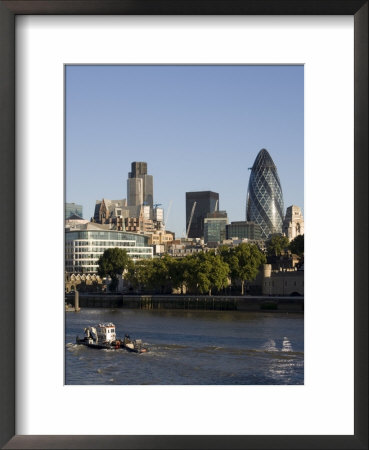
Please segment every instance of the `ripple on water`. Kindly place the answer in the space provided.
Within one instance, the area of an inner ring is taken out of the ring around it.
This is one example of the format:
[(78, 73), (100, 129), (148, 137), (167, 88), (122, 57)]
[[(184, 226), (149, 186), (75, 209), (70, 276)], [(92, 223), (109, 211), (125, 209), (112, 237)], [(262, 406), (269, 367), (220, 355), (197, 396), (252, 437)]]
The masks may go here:
[[(199, 314), (195, 312), (190, 315), (178, 311), (174, 314), (160, 314), (154, 311), (126, 310), (114, 310), (83, 310), (77, 315), (66, 315), (66, 351), (65, 378), (67, 384), (113, 384), (132, 385), (171, 384), (176, 385), (205, 384), (304, 384), (304, 366), (303, 315), (268, 314), (245, 314), (234, 312)], [(111, 321), (116, 324), (118, 336), (127, 331), (132, 337), (141, 338), (149, 349), (148, 353), (140, 354), (130, 353), (123, 349), (115, 350), (106, 349), (96, 350), (75, 344), (75, 337), (78, 333), (82, 335), (84, 326)]]

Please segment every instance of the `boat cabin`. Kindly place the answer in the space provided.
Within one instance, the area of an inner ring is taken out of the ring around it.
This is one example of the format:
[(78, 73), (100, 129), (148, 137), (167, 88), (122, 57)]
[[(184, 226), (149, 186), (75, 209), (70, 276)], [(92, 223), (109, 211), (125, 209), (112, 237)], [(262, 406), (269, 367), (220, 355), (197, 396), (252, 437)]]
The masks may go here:
[(99, 343), (100, 342), (111, 342), (116, 340), (116, 336), (115, 325), (112, 323), (105, 323), (103, 324), (99, 324), (97, 328), (97, 334)]

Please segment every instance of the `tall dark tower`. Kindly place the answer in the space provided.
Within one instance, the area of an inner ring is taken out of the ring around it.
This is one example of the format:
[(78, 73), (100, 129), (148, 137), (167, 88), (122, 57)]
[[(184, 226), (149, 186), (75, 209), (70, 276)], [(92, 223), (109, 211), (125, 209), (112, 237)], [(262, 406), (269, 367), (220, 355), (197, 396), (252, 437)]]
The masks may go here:
[[(188, 236), (190, 238), (200, 238), (204, 237), (204, 220), (207, 216), (208, 213), (214, 213), (215, 211), (219, 211), (219, 194), (211, 191), (199, 191), (197, 192), (186, 192), (186, 231), (187, 229), (192, 215), (191, 225), (190, 226)], [(195, 201), (196, 203), (194, 208)]]
[(261, 235), (262, 239), (268, 239), (271, 234), (278, 233), (282, 233), (283, 216), (284, 206), (283, 197), (281, 185), (276, 167), (271, 157), (266, 149), (262, 149), (258, 154), (252, 167), (250, 177), (247, 196), (246, 221), (252, 221), (261, 226)]

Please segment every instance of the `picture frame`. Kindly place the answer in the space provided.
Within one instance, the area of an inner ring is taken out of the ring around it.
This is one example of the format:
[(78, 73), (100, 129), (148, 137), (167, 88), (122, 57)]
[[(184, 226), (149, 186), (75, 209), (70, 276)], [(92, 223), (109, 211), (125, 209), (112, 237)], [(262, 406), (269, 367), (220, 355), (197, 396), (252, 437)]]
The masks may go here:
[[(0, 444), (6, 448), (107, 448), (218, 449), (222, 448), (235, 449), (247, 448), (268, 449), (308, 449), (312, 448), (331, 449), (368, 449), (368, 258), (367, 254), (368, 242), (368, 6), (368, 2), (363, 0), (322, 0), (318, 1), (300, 0), (272, 0), (246, 1), (234, 0), (204, 1), (200, 2), (180, 0), (176, 2), (138, 0), (133, 3), (128, 0), (18, 1), (0, 1), (0, 90), (1, 94), (0, 111), (0, 180), (8, 219), (1, 224), (1, 247), (4, 252), (0, 261), (1, 277), (0, 328), (1, 332), (0, 385)], [(150, 15), (300, 15), (354, 15), (355, 65), (355, 128), (354, 132), (355, 198), (354, 280), (355, 330), (355, 372), (354, 376), (355, 386), (355, 431), (353, 436), (303, 436), (299, 435), (281, 436), (207, 436), (45, 436), (15, 436), (15, 378), (16, 374), (15, 355), (15, 295), (17, 278), (15, 272), (15, 211), (16, 191), (15, 168), (16, 164), (15, 143), (15, 16), (20, 14), (127, 15), (145, 14)]]

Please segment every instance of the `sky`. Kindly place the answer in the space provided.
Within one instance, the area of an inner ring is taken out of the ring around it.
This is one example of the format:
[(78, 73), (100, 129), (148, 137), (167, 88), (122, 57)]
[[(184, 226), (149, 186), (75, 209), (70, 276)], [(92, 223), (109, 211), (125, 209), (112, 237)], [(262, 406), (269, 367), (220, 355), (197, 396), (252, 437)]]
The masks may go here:
[(303, 66), (191, 65), (146, 65), (90, 66), (66, 66), (66, 201), (83, 205), (83, 218), (89, 219), (93, 216), (96, 200), (127, 198), (126, 184), (132, 161), (146, 161), (154, 182), (154, 203), (162, 204), (166, 218), (170, 206), (166, 227), (178, 237), (185, 235), (185, 192), (210, 190), (219, 193), (219, 210), (227, 210), (229, 221), (245, 220), (247, 190), (251, 166), (262, 147), (267, 149), (276, 165), (282, 187), (285, 209), (291, 205), (304, 206), (304, 77)]

